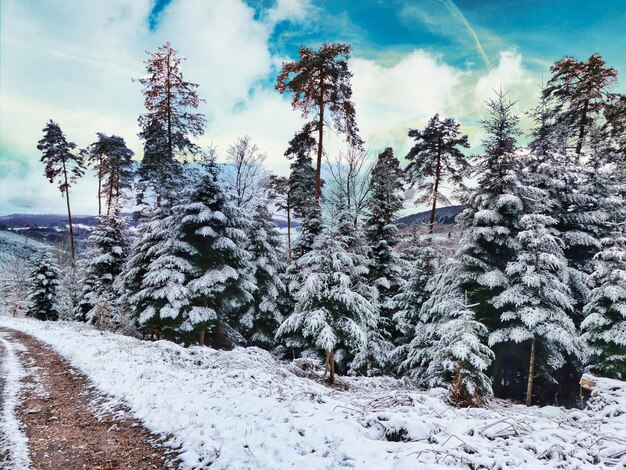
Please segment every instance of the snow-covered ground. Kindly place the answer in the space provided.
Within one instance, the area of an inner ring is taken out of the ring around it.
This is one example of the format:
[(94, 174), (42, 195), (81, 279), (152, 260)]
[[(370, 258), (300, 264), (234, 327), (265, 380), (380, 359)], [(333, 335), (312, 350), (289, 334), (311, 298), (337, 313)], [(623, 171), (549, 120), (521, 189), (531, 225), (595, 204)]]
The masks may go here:
[(567, 410), (553, 407), (531, 408), (496, 400), (489, 409), (456, 409), (446, 405), (444, 390), (417, 391), (410, 382), (388, 378), (341, 378), (348, 390), (332, 390), (311, 379), (295, 365), (278, 362), (267, 352), (254, 348), (220, 351), (198, 347), (184, 348), (166, 341), (148, 342), (104, 332), (76, 323), (50, 323), (0, 317), (0, 325), (15, 328), (31, 334), (49, 344), (91, 379), (96, 387), (116, 401), (122, 402), (153, 432), (170, 436), (170, 445), (181, 450), (182, 468), (252, 469), (324, 469), (350, 467), (363, 469), (514, 468), (534, 469), (543, 468), (583, 469), (622, 468), (626, 463), (626, 391), (624, 382), (599, 379), (590, 410)]
[(25, 377), (25, 372), (16, 355), (16, 351), (20, 349), (21, 345), (12, 343), (4, 339), (2, 332), (0, 332), (0, 451), (0, 464), (6, 462), (14, 469), (25, 469), (30, 467), (30, 462), (28, 448), (28, 440), (15, 414), (15, 410), (19, 402), (19, 396), (21, 389), (21, 380)]

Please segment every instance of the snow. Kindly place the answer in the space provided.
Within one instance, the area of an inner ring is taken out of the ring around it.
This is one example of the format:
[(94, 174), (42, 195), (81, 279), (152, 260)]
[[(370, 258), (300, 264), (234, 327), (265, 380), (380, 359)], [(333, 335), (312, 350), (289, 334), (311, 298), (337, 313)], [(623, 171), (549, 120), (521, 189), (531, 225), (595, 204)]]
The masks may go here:
[(626, 447), (626, 387), (624, 382), (599, 378), (589, 410), (569, 410), (553, 407), (527, 407), (497, 400), (482, 409), (456, 409), (447, 405), (443, 388), (422, 392), (409, 381), (383, 377), (339, 378), (346, 388), (330, 389), (315, 380), (317, 372), (305, 372), (294, 364), (278, 362), (268, 352), (255, 348), (221, 351), (198, 347), (183, 348), (167, 341), (148, 342), (97, 330), (88, 325), (62, 322), (48, 322), (0, 317), (0, 325), (15, 328), (38, 337), (64, 356), (114, 402), (122, 402), (152, 431), (169, 437), (169, 445), (181, 451), (181, 468), (280, 469), (284, 468), (325, 469), (347, 467), (362, 469), (521, 468), (595, 469), (626, 464), (626, 455), (619, 455)]
[(24, 433), (21, 424), (16, 418), (15, 411), (20, 398), (21, 386), (21, 381), (24, 377), (25, 373), (16, 355), (21, 345), (10, 342), (5, 339), (2, 332), (0, 332), (0, 358), (2, 362), (0, 369), (0, 414), (1, 418), (0, 423), (0, 465), (7, 461), (15, 469), (25, 469), (30, 468), (30, 460), (28, 446), (28, 439)]

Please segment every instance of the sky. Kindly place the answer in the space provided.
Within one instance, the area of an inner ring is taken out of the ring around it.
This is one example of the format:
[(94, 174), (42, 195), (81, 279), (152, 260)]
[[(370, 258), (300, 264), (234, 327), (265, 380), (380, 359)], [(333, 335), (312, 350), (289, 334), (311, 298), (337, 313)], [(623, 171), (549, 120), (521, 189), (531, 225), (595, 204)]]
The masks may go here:
[[(345, 42), (352, 46), (350, 65), (359, 128), (371, 158), (390, 145), (398, 156), (403, 157), (411, 146), (407, 130), (422, 127), (435, 112), (457, 119), (476, 151), (483, 136), (479, 121), (485, 117), (485, 101), (499, 88), (508, 92), (526, 128), (531, 124), (523, 114), (536, 104), (540, 84), (549, 78), (550, 64), (568, 54), (582, 61), (597, 51), (618, 71), (618, 78), (626, 75), (626, 6), (623, 0), (359, 0), (106, 0), (0, 0), (0, 215), (15, 213), (63, 213), (66, 205), (57, 188), (45, 179), (36, 145), (49, 118), (58, 122), (68, 138), (82, 148), (94, 141), (98, 132), (121, 135), (140, 159), (137, 116), (144, 111), (140, 85), (135, 79), (144, 76), (146, 51), (154, 51), (168, 40), (183, 58), (184, 78), (199, 84), (199, 95), (205, 100), (200, 109), (207, 117), (206, 133), (198, 142), (202, 146), (216, 145), (220, 156), (237, 137), (246, 134), (268, 155), (267, 170), (286, 175), (289, 165), (283, 155), (287, 142), (303, 122), (298, 111), (292, 110), (288, 99), (274, 90), (275, 79), (283, 61), (297, 59), (300, 45), (317, 48), (324, 42)], [(89, 174), (71, 190), (74, 214), (94, 214), (97, 206), (94, 177)], [(339, 135), (328, 134), (329, 154), (341, 151), (343, 143)], [(626, 91), (623, 78), (615, 91)]]

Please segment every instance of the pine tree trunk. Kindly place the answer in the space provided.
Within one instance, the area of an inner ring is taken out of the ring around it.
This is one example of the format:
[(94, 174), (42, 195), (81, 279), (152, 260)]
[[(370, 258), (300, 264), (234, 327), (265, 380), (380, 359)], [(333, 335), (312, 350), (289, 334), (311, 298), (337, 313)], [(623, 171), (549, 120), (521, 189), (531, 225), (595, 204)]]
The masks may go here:
[(113, 198), (114, 187), (114, 183), (113, 174), (111, 174), (110, 177), (111, 180), (109, 184), (109, 191), (107, 203), (107, 217), (111, 216), (110, 215), (111, 206)]
[(72, 267), (75, 268), (76, 267), (75, 254), (75, 248), (73, 228), (70, 200), (69, 189), (69, 185), (66, 168), (65, 161), (63, 161), (63, 170), (65, 186), (65, 193), (66, 201), (68, 216), (68, 220), (70, 240), (70, 251), (72, 263)]
[(436, 215), (437, 199), (439, 185), (441, 174), (441, 154), (442, 150), (441, 148), (442, 144), (441, 137), (438, 141), (438, 151), (436, 163), (435, 175), (434, 179), (433, 198), (432, 207), (431, 211), (428, 231), (429, 235), (433, 234)]
[(318, 138), (317, 160), (316, 175), (316, 187), (315, 192), (316, 202), (319, 208), (320, 203), (321, 193), (321, 172), (323, 149), (323, 138), (324, 116), (324, 91), (323, 80), (320, 85), (320, 98), (318, 104), (320, 111), (319, 119)]
[(291, 233), (291, 211), (289, 207), (287, 207), (287, 220), (288, 228), (287, 226), (288, 232), (287, 230), (288, 244), (288, 264), (291, 264), (292, 260), (292, 254)]
[(334, 355), (334, 351), (331, 350), (326, 352), (327, 367), (328, 367), (330, 373), (328, 381), (329, 384), (334, 384), (335, 382), (335, 372)]
[(586, 117), (588, 110), (589, 100), (586, 100), (584, 104), (581, 119), (577, 144), (576, 149), (576, 153), (578, 161), (579, 162), (585, 135), (585, 125)]
[(526, 396), (526, 405), (530, 407), (532, 399), (532, 394), (534, 379), (535, 359), (536, 343), (536, 339), (533, 337), (531, 345), (530, 359), (528, 376), (528, 380)]
[(199, 334), (198, 341), (200, 346), (205, 346), (205, 336), (206, 330), (204, 326), (202, 326), (199, 332)]
[(101, 190), (102, 192), (102, 158), (100, 158), (100, 161), (98, 171), (98, 216), (100, 217), (102, 213)]

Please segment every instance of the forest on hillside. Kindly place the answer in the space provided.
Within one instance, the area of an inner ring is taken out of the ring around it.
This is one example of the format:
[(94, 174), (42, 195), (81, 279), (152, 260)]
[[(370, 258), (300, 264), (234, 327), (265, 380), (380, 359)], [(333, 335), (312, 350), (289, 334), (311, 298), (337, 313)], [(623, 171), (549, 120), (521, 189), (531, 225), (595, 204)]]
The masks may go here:
[[(413, 145), (407, 155), (396, 155), (390, 146), (370, 159), (357, 125), (358, 104), (351, 99), (350, 45), (328, 42), (316, 50), (302, 47), (296, 60), (284, 62), (275, 83), (276, 92), (288, 96), (295, 114), (305, 118), (305, 124), (284, 147), (290, 169), (288, 176), (268, 175), (264, 168), (265, 154), (244, 134), (225, 151), (229, 171), (220, 171), (215, 148), (201, 148), (196, 142), (206, 131), (201, 88), (183, 76), (181, 56), (168, 43), (148, 55), (141, 84), (146, 111), (138, 117), (143, 151), (138, 166), (123, 137), (98, 129), (96, 141), (80, 149), (53, 119), (48, 122), (37, 145), (45, 174), (66, 199), (70, 243), (66, 258), (42, 249), (33, 260), (27, 285), (15, 284), (12, 311), (42, 320), (71, 320), (140, 337), (220, 348), (255, 345), (283, 358), (303, 357), (323, 361), (329, 384), (339, 375), (406, 375), (425, 388), (446, 386), (451, 401), (460, 406), (482, 406), (492, 397), (511, 398), (531, 404), (575, 404), (580, 376), (585, 372), (622, 380), (626, 377), (626, 95), (614, 92), (618, 74), (597, 53), (583, 61), (569, 56), (554, 62), (535, 108), (527, 111), (535, 125), (525, 137), (506, 90), (495, 91), (487, 104), (481, 155), (469, 155), (469, 139), (453, 116), (433, 115), (423, 128), (406, 129)], [(72, 185), (89, 170), (97, 176), (98, 225), (91, 231), (86, 251), (76, 250), (72, 222)], [(410, 202), (429, 207), (428, 222), (419, 228), (402, 230), (397, 222), (409, 188), (412, 195)], [(454, 236), (435, 230), (437, 209), (461, 203)], [(326, 138), (331, 131), (346, 141), (340, 156), (329, 155)], [(287, 236), (283, 238), (274, 221), (276, 213), (287, 218)], [(133, 209), (133, 233), (126, 214)]]

